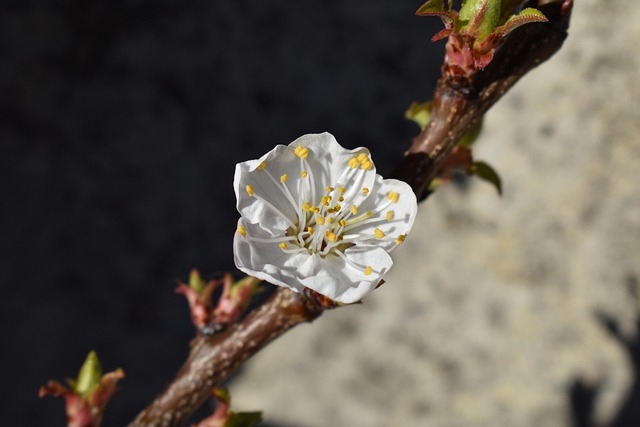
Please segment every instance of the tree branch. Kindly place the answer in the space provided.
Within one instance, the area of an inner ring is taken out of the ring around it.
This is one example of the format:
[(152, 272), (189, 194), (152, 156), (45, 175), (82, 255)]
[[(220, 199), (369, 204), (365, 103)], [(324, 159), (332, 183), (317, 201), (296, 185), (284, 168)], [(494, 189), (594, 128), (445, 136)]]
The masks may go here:
[[(437, 85), (430, 122), (414, 140), (412, 145), (391, 175), (410, 184), (419, 198), (427, 198), (429, 184), (460, 139), (509, 88), (526, 73), (552, 56), (561, 46), (567, 35), (571, 5), (571, 0), (530, 0), (526, 6), (540, 9), (550, 22), (529, 24), (515, 30), (497, 51), (493, 60), (485, 69), (466, 79), (449, 73), (445, 63), (442, 76)], [(273, 295), (241, 321), (230, 326), (227, 330), (209, 337), (200, 335), (193, 340), (189, 357), (169, 386), (131, 423), (129, 427), (175, 427), (184, 425), (192, 414), (210, 395), (211, 389), (221, 384), (245, 361), (267, 344), (297, 324), (314, 320), (327, 308), (331, 307), (323, 297), (306, 292), (296, 294), (287, 289), (278, 288)]]

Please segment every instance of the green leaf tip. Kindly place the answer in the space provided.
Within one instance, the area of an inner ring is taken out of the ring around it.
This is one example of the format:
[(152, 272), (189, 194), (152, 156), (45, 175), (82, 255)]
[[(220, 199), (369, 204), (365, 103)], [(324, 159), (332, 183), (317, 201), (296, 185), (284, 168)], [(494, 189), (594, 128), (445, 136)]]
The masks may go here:
[(200, 293), (205, 289), (206, 285), (197, 269), (192, 269), (190, 273), (189, 280), (189, 287), (195, 291), (195, 292)]
[(405, 113), (405, 118), (413, 121), (422, 129), (427, 125), (430, 119), (430, 114), (432, 107), (432, 101), (428, 101), (423, 103), (413, 102)]
[(95, 351), (91, 350), (88, 355), (78, 374), (77, 378), (73, 385), (75, 391), (85, 399), (99, 386), (102, 378), (102, 370), (100, 362)]
[(262, 412), (242, 412), (238, 413), (233, 413), (224, 424), (224, 427), (253, 427), (258, 425), (262, 420)]
[(472, 166), (470, 172), (474, 175), (481, 179), (493, 184), (497, 191), (500, 196), (502, 195), (502, 182), (500, 177), (493, 167), (486, 163), (481, 161), (476, 161)]
[(548, 18), (544, 14), (538, 10), (533, 8), (526, 8), (516, 15), (511, 16), (500, 29), (500, 35), (504, 36), (508, 34), (517, 28), (521, 26), (529, 23), (540, 22), (548, 22)]

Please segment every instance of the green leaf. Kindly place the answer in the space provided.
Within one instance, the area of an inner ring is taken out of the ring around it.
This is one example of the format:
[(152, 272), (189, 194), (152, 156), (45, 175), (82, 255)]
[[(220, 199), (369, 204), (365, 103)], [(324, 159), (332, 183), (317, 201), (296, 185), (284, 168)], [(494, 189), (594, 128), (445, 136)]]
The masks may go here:
[(446, 12), (444, 4), (444, 0), (429, 0), (421, 6), (416, 12), (416, 14), (421, 16), (426, 15), (435, 15), (446, 14)]
[(469, 32), (481, 40), (491, 35), (500, 22), (501, 6), (501, 0), (465, 0), (462, 5), (459, 14), (459, 19), (465, 22), (462, 29), (470, 30)]
[(481, 120), (466, 133), (463, 136), (458, 143), (461, 146), (468, 148), (470, 148), (476, 140), (480, 133), (482, 128), (482, 120)]
[(74, 385), (74, 390), (85, 399), (87, 399), (100, 383), (102, 378), (102, 371), (100, 362), (95, 351), (91, 351), (88, 355), (80, 370), (77, 378), (73, 385)]
[(253, 427), (257, 425), (262, 421), (262, 412), (242, 412), (240, 413), (233, 413), (227, 420), (224, 425), (224, 427)]
[(499, 195), (502, 195), (502, 183), (500, 177), (493, 167), (484, 162), (480, 161), (475, 161), (470, 170), (470, 173), (476, 176), (481, 179), (493, 184), (497, 191)]
[(195, 292), (200, 293), (205, 289), (206, 285), (207, 284), (203, 281), (199, 272), (197, 269), (193, 269), (190, 273), (189, 280), (189, 284), (190, 288), (194, 290)]
[(230, 402), (230, 394), (227, 388), (217, 388), (212, 391), (212, 393), (215, 399), (220, 402), (225, 404), (229, 404)]
[(521, 26), (529, 23), (538, 22), (547, 22), (548, 20), (544, 14), (536, 9), (532, 8), (525, 8), (519, 13), (510, 17), (505, 24), (501, 27), (499, 32), (501, 37), (505, 36), (517, 28)]
[(405, 113), (405, 118), (414, 121), (422, 130), (428, 123), (430, 118), (430, 114), (432, 107), (432, 101), (426, 101), (428, 102), (421, 103), (413, 102)]

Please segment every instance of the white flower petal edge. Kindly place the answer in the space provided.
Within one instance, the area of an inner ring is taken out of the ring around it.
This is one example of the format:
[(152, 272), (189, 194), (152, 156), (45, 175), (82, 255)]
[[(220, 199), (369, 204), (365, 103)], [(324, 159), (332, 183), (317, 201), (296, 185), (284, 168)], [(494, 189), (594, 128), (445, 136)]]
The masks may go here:
[(357, 302), (374, 289), (394, 263), (388, 253), (404, 241), (414, 222), (417, 210), (416, 197), (408, 184), (394, 179), (383, 179), (376, 172), (368, 150), (364, 148), (349, 150), (342, 148), (330, 133), (304, 135), (287, 146), (279, 145), (259, 159), (240, 163), (236, 167), (234, 182), (238, 210), (241, 214), (234, 240), (234, 257), (237, 268), (249, 275), (298, 292), (306, 287), (341, 303)]

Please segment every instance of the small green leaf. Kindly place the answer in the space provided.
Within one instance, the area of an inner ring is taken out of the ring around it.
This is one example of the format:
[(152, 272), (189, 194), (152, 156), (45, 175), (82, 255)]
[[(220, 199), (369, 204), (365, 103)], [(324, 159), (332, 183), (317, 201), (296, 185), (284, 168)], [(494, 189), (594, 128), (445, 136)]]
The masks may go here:
[(484, 162), (480, 161), (475, 161), (470, 170), (470, 173), (494, 185), (499, 195), (502, 195), (502, 184), (501, 179), (496, 171), (491, 166)]
[(87, 399), (100, 383), (102, 378), (102, 371), (100, 362), (95, 351), (91, 351), (88, 355), (80, 370), (77, 378), (73, 385), (74, 385), (74, 390), (85, 399)]
[(480, 133), (482, 128), (482, 120), (481, 120), (466, 133), (463, 136), (458, 143), (460, 146), (470, 148), (476, 140)]
[(430, 192), (434, 192), (437, 188), (441, 186), (442, 182), (442, 180), (437, 178), (435, 178), (429, 183), (428, 190)]
[(199, 272), (197, 269), (193, 269), (190, 273), (189, 280), (189, 284), (190, 288), (194, 290), (195, 292), (200, 293), (205, 289), (206, 285), (207, 284), (203, 281)]
[(416, 14), (421, 16), (426, 15), (435, 15), (446, 14), (446, 12), (444, 4), (444, 0), (429, 0), (421, 6), (416, 12)]
[(501, 37), (504, 37), (515, 29), (521, 26), (529, 23), (538, 22), (547, 22), (548, 20), (544, 14), (536, 9), (532, 8), (526, 8), (516, 15), (511, 16), (504, 25), (500, 28), (499, 32)]
[(262, 412), (242, 412), (240, 413), (233, 413), (227, 420), (224, 425), (224, 427), (253, 427), (257, 425), (262, 421)]
[(217, 401), (225, 404), (229, 404), (230, 402), (230, 394), (227, 388), (217, 388), (212, 391), (212, 393), (214, 397)]
[(430, 118), (430, 114), (432, 107), (432, 101), (426, 101), (428, 102), (421, 103), (413, 102), (405, 113), (405, 118), (414, 121), (422, 130), (428, 123)]
[(468, 30), (479, 39), (481, 40), (491, 35), (499, 23), (501, 11), (501, 0), (465, 0), (462, 5), (459, 14), (459, 19), (465, 22), (462, 28)]

